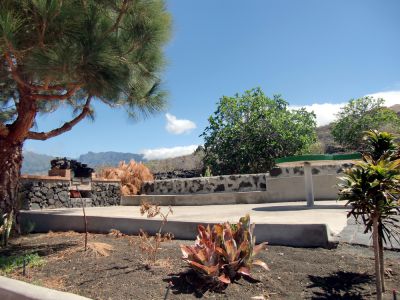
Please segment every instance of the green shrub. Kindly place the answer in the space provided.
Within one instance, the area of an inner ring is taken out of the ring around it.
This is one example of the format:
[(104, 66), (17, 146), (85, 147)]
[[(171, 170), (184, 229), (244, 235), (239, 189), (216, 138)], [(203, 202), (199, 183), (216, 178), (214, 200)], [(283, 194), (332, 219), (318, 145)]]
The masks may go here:
[(30, 253), (30, 254), (11, 256), (0, 256), (0, 274), (7, 274), (12, 272), (18, 268), (22, 268), (23, 267), (24, 259), (25, 261), (27, 266), (33, 267), (40, 266), (44, 264), (44, 260), (36, 253)]

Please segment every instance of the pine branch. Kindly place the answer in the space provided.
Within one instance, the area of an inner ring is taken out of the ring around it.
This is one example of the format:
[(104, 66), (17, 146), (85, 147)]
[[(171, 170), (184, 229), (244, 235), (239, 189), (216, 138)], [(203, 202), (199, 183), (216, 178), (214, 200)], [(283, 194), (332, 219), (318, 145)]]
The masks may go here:
[(106, 31), (103, 37), (104, 38), (108, 36), (111, 33), (118, 29), (120, 23), (124, 15), (127, 11), (128, 10), (129, 2), (131, 2), (131, 0), (124, 0), (124, 1), (122, 5), (118, 16), (114, 24), (110, 29)]
[(75, 94), (80, 88), (80, 87), (81, 86), (77, 85), (75, 86), (64, 94), (60, 95), (50, 95), (36, 94), (32, 94), (32, 97), (36, 99), (37, 100), (65, 100), (69, 98)]
[(11, 74), (14, 80), (20, 85), (24, 87), (29, 87), (29, 84), (24, 81), (20, 76), (14, 64), (12, 57), (11, 57), (10, 53), (6, 52), (5, 54), (5, 58), (10, 68)]
[(70, 121), (65, 123), (60, 127), (52, 130), (48, 132), (29, 132), (27, 138), (27, 139), (40, 140), (46, 140), (50, 138), (54, 137), (71, 130), (72, 128), (87, 116), (90, 112), (90, 104), (92, 97), (93, 96), (88, 96), (85, 105), (84, 105), (80, 114)]

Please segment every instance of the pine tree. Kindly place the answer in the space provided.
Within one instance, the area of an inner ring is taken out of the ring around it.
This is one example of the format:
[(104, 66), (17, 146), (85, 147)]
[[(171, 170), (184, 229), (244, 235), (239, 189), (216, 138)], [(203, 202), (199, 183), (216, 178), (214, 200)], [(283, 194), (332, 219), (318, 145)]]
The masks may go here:
[[(165, 92), (160, 89), (160, 74), (163, 64), (163, 46), (168, 39), (170, 31), (170, 15), (166, 11), (164, 1), (157, 0), (1, 0), (0, 6), (0, 210), (7, 215), (15, 215), (18, 210), (16, 198), (22, 160), (22, 149), (25, 139), (46, 140), (68, 131), (84, 118), (93, 116), (92, 102), (100, 101), (112, 107), (124, 107), (131, 117), (146, 116), (159, 111), (165, 107)], [(36, 116), (40, 113), (52, 113), (61, 106), (71, 106), (75, 112), (71, 119), (60, 127), (46, 132), (37, 132), (33, 130)]]

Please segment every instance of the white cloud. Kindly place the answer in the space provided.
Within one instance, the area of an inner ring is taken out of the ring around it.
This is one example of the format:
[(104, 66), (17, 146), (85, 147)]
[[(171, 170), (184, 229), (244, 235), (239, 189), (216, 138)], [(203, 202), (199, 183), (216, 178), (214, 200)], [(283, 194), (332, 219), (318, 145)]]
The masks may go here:
[(400, 91), (387, 91), (385, 92), (379, 92), (367, 95), (367, 96), (371, 96), (375, 98), (381, 98), (385, 99), (385, 106), (389, 106), (388, 107), (392, 106), (396, 104), (400, 104)]
[(164, 116), (166, 116), (167, 123), (165, 129), (170, 133), (178, 135), (181, 134), (189, 132), (193, 129), (196, 128), (196, 124), (193, 122), (189, 120), (183, 119), (178, 119), (173, 115), (168, 113)]
[(191, 154), (197, 149), (198, 145), (191, 145), (187, 146), (180, 146), (168, 148), (147, 149), (142, 151), (144, 158), (149, 160), (160, 159), (171, 158)]
[(313, 111), (316, 115), (317, 126), (321, 126), (326, 125), (330, 123), (336, 119), (336, 115), (339, 111), (341, 107), (342, 107), (347, 103), (323, 103), (321, 104), (317, 103), (313, 103), (315, 104), (300, 106), (290, 106), (290, 108), (294, 109), (298, 109), (302, 107), (306, 108), (306, 110), (310, 112)]
[[(332, 122), (336, 119), (336, 114), (339, 112), (340, 108), (348, 103), (315, 103), (310, 105), (298, 106), (289, 106), (293, 109), (298, 109), (302, 107), (305, 107), (307, 111), (313, 111), (316, 115), (317, 126), (321, 126), (326, 125)], [(400, 104), (400, 91), (389, 91), (385, 92), (379, 92), (367, 95), (365, 96), (370, 96), (376, 98), (382, 98), (386, 100), (384, 105), (389, 107), (396, 104)]]

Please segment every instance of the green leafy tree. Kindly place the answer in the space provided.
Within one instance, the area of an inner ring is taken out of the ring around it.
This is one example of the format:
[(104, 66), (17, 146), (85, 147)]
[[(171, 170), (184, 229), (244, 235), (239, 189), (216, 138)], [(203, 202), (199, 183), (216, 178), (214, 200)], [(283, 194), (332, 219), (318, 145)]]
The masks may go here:
[[(71, 0), (67, 1), (51, 0), (1, 0), (0, 5), (0, 183), (0, 209), (7, 214), (17, 210), (16, 195), (22, 159), (22, 146), (26, 139), (45, 140), (59, 135), (69, 130), (84, 118), (93, 116), (92, 102), (100, 101), (112, 107), (124, 107), (132, 117), (149, 115), (163, 109), (165, 102), (165, 92), (161, 91), (159, 77), (163, 64), (163, 56), (162, 47), (168, 39), (170, 30), (170, 17), (162, 0)], [(61, 106), (70, 106), (75, 113), (67, 123), (48, 132), (36, 132), (33, 126), (37, 115), (53, 112)]]
[(333, 124), (331, 132), (335, 141), (344, 147), (350, 150), (359, 150), (362, 145), (362, 139), (365, 131), (372, 129), (376, 129), (388, 131), (394, 133), (400, 133), (400, 119), (394, 111), (383, 106), (385, 100), (380, 98), (376, 99), (372, 97), (362, 97), (364, 98), (350, 100), (348, 104), (341, 109), (337, 116), (339, 118)]
[(279, 96), (274, 96), (272, 100), (266, 96), (259, 87), (248, 91), (241, 95), (237, 94), (233, 97), (222, 97), (214, 114), (208, 118), (209, 124), (202, 134), (205, 140), (204, 149), (205, 153), (204, 166), (210, 166), (213, 175), (265, 172), (271, 169), (274, 165), (274, 160), (279, 157), (292, 155), (306, 152), (311, 145), (316, 142), (316, 125), (314, 113), (309, 113), (305, 109), (293, 110), (288, 110), (288, 103)]
[(345, 172), (345, 176), (341, 177), (339, 199), (348, 201), (347, 203), (351, 208), (348, 217), (352, 216), (358, 221), (360, 218), (365, 226), (365, 233), (372, 231), (373, 244), (375, 256), (375, 271), (376, 277), (377, 299), (382, 299), (382, 294), (385, 290), (384, 277), (384, 260), (383, 243), (391, 240), (392, 238), (399, 242), (399, 233), (398, 218), (396, 218), (400, 213), (399, 203), (400, 183), (400, 160), (398, 154), (399, 147), (394, 141), (394, 137), (386, 132), (373, 131), (369, 131), (365, 138), (368, 150), (363, 154), (363, 161)]

